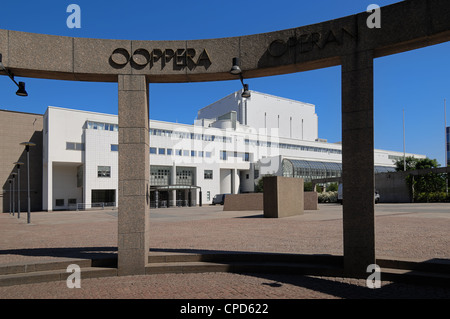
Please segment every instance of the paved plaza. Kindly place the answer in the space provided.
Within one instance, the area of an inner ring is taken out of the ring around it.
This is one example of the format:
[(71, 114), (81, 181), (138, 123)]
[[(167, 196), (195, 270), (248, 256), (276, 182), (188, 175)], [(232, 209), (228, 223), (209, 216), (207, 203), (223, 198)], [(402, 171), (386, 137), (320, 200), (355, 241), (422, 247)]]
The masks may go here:
[[(441, 287), (388, 282), (382, 280), (382, 287), (378, 289), (367, 289), (365, 280), (360, 279), (274, 274), (197, 273), (193, 274), (167, 274), (81, 279), (81, 288), (68, 289), (64, 281), (29, 284), (0, 287), (0, 299), (13, 298), (129, 298), (226, 299), (230, 298), (245, 299), (302, 299), (379, 298), (450, 298), (450, 287)], [(343, 255), (342, 205), (322, 203), (317, 211), (306, 211), (303, 215), (277, 219), (263, 217), (262, 211), (224, 211), (222, 206), (152, 209), (150, 221), (150, 250), (162, 251), (258, 252)], [(54, 260), (87, 258), (117, 254), (117, 210), (39, 212), (32, 213), (30, 225), (26, 223), (26, 213), (22, 213), (20, 218), (7, 214), (0, 214), (0, 265)], [(450, 204), (377, 204), (376, 209), (376, 258), (383, 257), (422, 261), (450, 258)]]

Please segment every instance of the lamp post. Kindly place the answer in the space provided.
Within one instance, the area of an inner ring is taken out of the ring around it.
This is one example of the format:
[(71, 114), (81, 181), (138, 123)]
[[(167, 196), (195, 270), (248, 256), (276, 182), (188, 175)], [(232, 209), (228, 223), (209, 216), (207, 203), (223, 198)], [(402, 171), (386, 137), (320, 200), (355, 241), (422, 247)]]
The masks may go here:
[(0, 52), (0, 67), (10, 78), (13, 82), (17, 85), (18, 89), (16, 92), (16, 95), (25, 97), (29, 95), (28, 94), (25, 89), (25, 82), (21, 82), (17, 83), (14, 78), (14, 74), (10, 72), (10, 71), (6, 69), (2, 62), (2, 55)]
[(21, 210), (20, 205), (20, 166), (24, 164), (23, 162), (14, 162), (15, 166), (16, 165), (18, 173), (17, 184), (18, 182), (18, 218), (20, 218), (20, 214)]
[(9, 185), (9, 212), (11, 215), (12, 211), (12, 195), (11, 197), (12, 193), (12, 180), (10, 179), (8, 179)]
[(245, 98), (249, 98), (251, 95), (248, 84), (244, 84), (243, 79), (242, 71), (239, 65), (240, 63), (239, 58), (235, 57), (232, 61), (232, 68), (230, 69), (230, 73), (234, 75), (239, 75), (239, 77), (243, 87), (243, 93), (240, 95)]
[(13, 217), (15, 213), (15, 202), (14, 189), (15, 185), (14, 180), (15, 182), (15, 176), (18, 174), (14, 172), (10, 175), (12, 175), (12, 203)]
[(30, 142), (23, 142), (19, 144), (23, 146), (24, 144), (27, 155), (27, 223), (30, 223), (30, 215), (31, 217), (30, 210), (30, 173), (29, 154), (29, 150), (31, 146), (35, 146), (37, 144)]

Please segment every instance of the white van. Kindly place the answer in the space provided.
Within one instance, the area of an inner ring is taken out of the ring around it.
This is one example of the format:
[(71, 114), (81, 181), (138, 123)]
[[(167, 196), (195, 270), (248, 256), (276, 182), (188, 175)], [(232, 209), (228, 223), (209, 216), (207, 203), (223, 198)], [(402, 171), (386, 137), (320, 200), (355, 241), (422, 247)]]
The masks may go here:
[(343, 185), (341, 182), (338, 186), (338, 193), (337, 202), (342, 204), (343, 200)]

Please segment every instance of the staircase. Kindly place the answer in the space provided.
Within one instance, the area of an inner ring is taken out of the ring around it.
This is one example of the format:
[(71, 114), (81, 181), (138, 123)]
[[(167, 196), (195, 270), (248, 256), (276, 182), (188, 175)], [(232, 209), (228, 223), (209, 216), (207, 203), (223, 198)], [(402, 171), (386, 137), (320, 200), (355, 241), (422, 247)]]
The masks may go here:
[(385, 258), (377, 258), (377, 265), (381, 267), (381, 280), (385, 281), (402, 282), (416, 284), (424, 284), (438, 286), (450, 287), (450, 259), (436, 259), (420, 262), (414, 260)]
[[(201, 251), (193, 252), (189, 251), (184, 252), (150, 251), (146, 268), (146, 274), (185, 273), (223, 272), (240, 273), (274, 273), (296, 275), (309, 275), (329, 277), (344, 277), (342, 256), (326, 255), (308, 255), (275, 253), (219, 252)], [(0, 264), (0, 286), (5, 286), (54, 281), (65, 281), (73, 272), (67, 272), (67, 267), (72, 264), (77, 264), (81, 269), (81, 279), (117, 276), (117, 257), (94, 259), (59, 259), (55, 261), (46, 261), (31, 263)], [(450, 260), (439, 259), (422, 262), (412, 260), (385, 258), (378, 258), (376, 262), (381, 268), (381, 281), (406, 282), (416, 284), (436, 285), (450, 287)]]
[(67, 272), (67, 267), (72, 264), (77, 264), (80, 268), (82, 278), (93, 278), (113, 276), (117, 276), (117, 263), (116, 259), (68, 259), (59, 259), (55, 261), (46, 261), (31, 263), (18, 263), (4, 264), (0, 265), (0, 286), (6, 286), (54, 281), (66, 281), (67, 279), (73, 272)]
[(215, 253), (183, 253), (151, 252), (149, 255), (149, 262), (146, 267), (146, 274), (175, 273), (223, 272), (242, 273), (272, 273), (295, 274), (327, 276), (338, 276), (342, 275), (342, 256), (320, 255), (308, 255), (288, 254), (266, 253), (241, 253), (237, 252)]

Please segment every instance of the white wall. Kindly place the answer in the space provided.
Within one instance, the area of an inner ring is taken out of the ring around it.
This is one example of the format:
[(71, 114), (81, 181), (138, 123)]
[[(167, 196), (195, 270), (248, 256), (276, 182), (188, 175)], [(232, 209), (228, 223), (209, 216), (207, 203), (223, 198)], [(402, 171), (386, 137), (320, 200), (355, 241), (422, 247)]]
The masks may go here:
[(215, 118), (231, 111), (236, 111), (238, 121), (243, 125), (247, 125), (257, 130), (262, 129), (268, 129), (267, 134), (270, 134), (270, 129), (278, 129), (279, 137), (299, 139), (300, 140), (315, 141), (318, 137), (318, 118), (313, 104), (306, 103), (274, 96), (254, 91), (251, 91), (251, 97), (246, 99), (240, 96), (241, 91), (233, 93), (222, 99), (207, 106), (198, 111), (197, 119), (206, 119)]
[(242, 99), (240, 95), (242, 91), (238, 91), (231, 94), (203, 108), (198, 111), (197, 118), (200, 119), (209, 119), (216, 118), (222, 115), (232, 111), (236, 111), (238, 120), (240, 120), (241, 116), (240, 104)]
[[(85, 132), (86, 141), (85, 148), (84, 183), (85, 197), (85, 203), (89, 206), (91, 203), (91, 196), (92, 190), (114, 189), (116, 194), (116, 203), (118, 203), (118, 151), (111, 151), (111, 144), (118, 144), (118, 132), (90, 129), (86, 129)], [(111, 177), (98, 177), (98, 166), (111, 166)]]
[(252, 96), (247, 101), (247, 125), (257, 129), (262, 128), (278, 128), (279, 137), (296, 139), (300, 140), (315, 141), (318, 137), (318, 118), (315, 112), (315, 106), (311, 104), (296, 101), (273, 96), (252, 91)]
[[(77, 187), (77, 165), (70, 164), (64, 163), (59, 163), (53, 162), (53, 173), (52, 188), (53, 196), (52, 203), (53, 209), (65, 209), (69, 207), (68, 200), (71, 199), (76, 199), (77, 203), (82, 202), (82, 189)], [(56, 199), (64, 199), (64, 206), (56, 206), (55, 203)]]
[[(66, 166), (75, 167), (85, 164), (85, 151), (77, 150), (66, 150), (66, 142), (81, 143), (86, 143), (85, 139), (83, 127), (87, 120), (108, 123), (117, 123), (118, 119), (116, 115), (103, 114), (91, 112), (61, 108), (49, 106), (44, 116), (43, 153), (43, 209), (51, 211), (54, 207), (56, 196), (62, 196), (63, 194), (54, 193), (60, 190), (60, 185), (64, 185), (64, 193), (73, 195), (76, 192), (78, 199), (82, 189), (77, 187), (76, 182), (76, 171), (58, 170), (54, 173), (54, 167)], [(75, 179), (75, 188), (69, 191), (67, 185), (74, 185), (71, 183), (72, 177)], [(83, 197), (78, 201), (83, 203)], [(52, 185), (57, 181), (58, 185)], [(67, 179), (67, 184), (63, 182)]]

